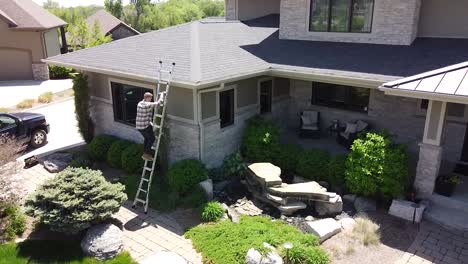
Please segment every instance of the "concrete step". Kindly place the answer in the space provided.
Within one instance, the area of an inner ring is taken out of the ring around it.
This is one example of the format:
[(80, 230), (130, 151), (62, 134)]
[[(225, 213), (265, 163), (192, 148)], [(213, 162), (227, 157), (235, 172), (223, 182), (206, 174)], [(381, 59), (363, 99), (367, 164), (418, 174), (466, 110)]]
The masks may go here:
[(423, 218), (427, 220), (446, 227), (452, 228), (463, 231), (468, 231), (468, 214), (467, 212), (434, 204), (433, 203), (430, 207), (425, 210)]
[(458, 211), (464, 212), (464, 213), (468, 214), (468, 203), (466, 202), (454, 199), (453, 198), (444, 196), (435, 193), (431, 195), (429, 199), (431, 203), (431, 205), (435, 206), (440, 207), (451, 209)]
[(267, 193), (266, 196), (266, 198), (276, 203), (283, 205), (287, 205), (287, 200), (286, 198), (282, 198), (277, 196), (271, 195)]
[(295, 212), (302, 209), (304, 209), (308, 206), (304, 203), (299, 201), (294, 201), (296, 202), (290, 202), (286, 205), (282, 205), (277, 207), (281, 212), (282, 214), (286, 215), (290, 215)]

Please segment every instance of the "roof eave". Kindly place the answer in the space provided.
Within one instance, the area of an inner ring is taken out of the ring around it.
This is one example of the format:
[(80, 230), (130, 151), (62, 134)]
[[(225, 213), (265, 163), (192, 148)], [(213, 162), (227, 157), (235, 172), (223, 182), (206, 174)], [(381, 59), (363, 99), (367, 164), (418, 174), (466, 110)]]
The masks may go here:
[(464, 104), (468, 104), (468, 97), (466, 96), (450, 94), (446, 94), (429, 92), (410, 90), (405, 90), (393, 88), (388, 87), (381, 85), (378, 89), (388, 95), (413, 98), (419, 99), (423, 99), (448, 102)]

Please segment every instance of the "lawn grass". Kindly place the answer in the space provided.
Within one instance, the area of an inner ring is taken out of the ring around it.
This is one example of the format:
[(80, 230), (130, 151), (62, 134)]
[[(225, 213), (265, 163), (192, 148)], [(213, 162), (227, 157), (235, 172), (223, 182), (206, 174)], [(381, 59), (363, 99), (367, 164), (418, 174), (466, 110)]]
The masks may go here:
[(124, 252), (112, 260), (104, 261), (99, 261), (94, 258), (85, 256), (82, 252), (78, 241), (51, 241), (30, 240), (20, 243), (9, 243), (0, 245), (0, 264), (12, 264), (47, 263), (92, 264), (98, 263), (115, 264), (138, 264), (128, 253)]
[(4, 107), (0, 107), (0, 113), (8, 113), (12, 110), (10, 108)]
[(263, 243), (266, 242), (275, 247), (279, 250), (281, 256), (284, 258), (286, 253), (282, 245), (286, 242), (291, 242), (294, 246), (289, 253), (291, 264), (324, 264), (329, 263), (329, 258), (327, 253), (322, 249), (318, 247), (319, 241), (317, 237), (309, 234), (305, 234), (295, 227), (287, 224), (279, 220), (272, 220), (267, 217), (253, 217), (243, 216), (238, 224), (228, 221), (224, 221), (213, 224), (198, 225), (190, 230), (184, 235), (193, 241), (194, 246), (203, 256), (205, 263), (222, 264), (232, 264), (245, 263), (246, 252), (252, 247), (260, 251), (264, 248)]

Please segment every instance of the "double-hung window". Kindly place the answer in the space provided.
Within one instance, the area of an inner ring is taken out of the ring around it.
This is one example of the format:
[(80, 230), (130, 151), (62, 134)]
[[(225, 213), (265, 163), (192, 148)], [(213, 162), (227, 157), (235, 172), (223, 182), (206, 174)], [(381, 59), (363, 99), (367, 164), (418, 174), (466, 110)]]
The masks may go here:
[(342, 32), (365, 33), (371, 33), (374, 4), (374, 0), (311, 0), (310, 9), (309, 31), (328, 32)]

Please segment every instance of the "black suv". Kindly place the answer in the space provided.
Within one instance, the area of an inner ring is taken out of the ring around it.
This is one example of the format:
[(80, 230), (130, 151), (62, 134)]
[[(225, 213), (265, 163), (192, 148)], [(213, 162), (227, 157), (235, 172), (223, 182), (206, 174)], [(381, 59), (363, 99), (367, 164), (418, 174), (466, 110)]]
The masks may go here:
[(44, 115), (35, 113), (21, 112), (23, 113), (0, 113), (0, 144), (5, 142), (9, 138), (14, 138), (17, 140), (28, 142), (32, 147), (36, 148), (44, 146), (47, 142), (47, 134), (49, 133), (50, 129), (49, 125), (46, 120)]

